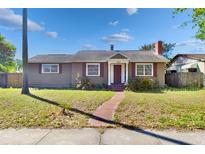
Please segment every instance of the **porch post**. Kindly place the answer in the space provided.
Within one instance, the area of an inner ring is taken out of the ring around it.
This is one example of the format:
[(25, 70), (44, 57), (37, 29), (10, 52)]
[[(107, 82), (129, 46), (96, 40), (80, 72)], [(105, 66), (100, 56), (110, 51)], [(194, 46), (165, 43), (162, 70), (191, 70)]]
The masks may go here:
[(125, 85), (129, 84), (128, 83), (128, 66), (129, 62), (126, 62), (126, 78)]
[(110, 66), (110, 62), (108, 60), (108, 85), (110, 85), (110, 69), (111, 71)]

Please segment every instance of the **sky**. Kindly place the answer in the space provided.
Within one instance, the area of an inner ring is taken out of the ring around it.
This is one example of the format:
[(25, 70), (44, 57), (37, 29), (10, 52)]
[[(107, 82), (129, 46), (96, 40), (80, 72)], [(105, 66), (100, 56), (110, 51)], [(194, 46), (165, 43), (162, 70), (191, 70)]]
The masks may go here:
[[(95, 9), (28, 9), (28, 39), (29, 57), (41, 54), (73, 54), (80, 50), (107, 50), (110, 48), (110, 44), (114, 44), (114, 48), (117, 50), (136, 50), (144, 44), (153, 43), (160, 40), (170, 43), (176, 43), (176, 46), (172, 54), (173, 56), (180, 53), (205, 53), (205, 45), (202, 41), (194, 39), (196, 29), (192, 29), (192, 24), (185, 27), (180, 27), (181, 24), (186, 21), (190, 21), (190, 17), (185, 14), (181, 14), (173, 17), (172, 9), (144, 9), (140, 8), (120, 9)], [(16, 57), (21, 59), (22, 47), (22, 34), (21, 30), (22, 24), (22, 9), (0, 9), (0, 34), (6, 37), (7, 40), (17, 47)]]

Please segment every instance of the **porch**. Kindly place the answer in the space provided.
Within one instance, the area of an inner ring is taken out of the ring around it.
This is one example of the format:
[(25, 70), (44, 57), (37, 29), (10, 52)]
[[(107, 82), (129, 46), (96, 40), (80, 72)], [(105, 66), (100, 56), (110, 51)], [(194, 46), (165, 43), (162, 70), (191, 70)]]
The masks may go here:
[(124, 85), (127, 85), (128, 83), (128, 70), (129, 60), (127, 59), (109, 59), (108, 62), (108, 86), (110, 86), (112, 90), (115, 90), (120, 91), (124, 89)]

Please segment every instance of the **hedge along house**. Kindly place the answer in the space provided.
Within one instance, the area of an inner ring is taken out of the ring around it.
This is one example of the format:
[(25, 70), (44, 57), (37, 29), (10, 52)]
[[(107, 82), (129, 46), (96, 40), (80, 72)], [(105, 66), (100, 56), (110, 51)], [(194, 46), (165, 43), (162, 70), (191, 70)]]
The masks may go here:
[(44, 88), (42, 87), (57, 88), (66, 88), (73, 87), (76, 83), (81, 77), (87, 77), (92, 83), (97, 84), (105, 84), (113, 87), (127, 85), (129, 79), (133, 79), (136, 77), (145, 77), (152, 78), (157, 80), (160, 86), (164, 86), (165, 82), (165, 66), (168, 61), (166, 58), (161, 55), (162, 45), (162, 41), (155, 42), (155, 51), (144, 51), (130, 50), (126, 51), (118, 50), (114, 50), (114, 47), (112, 45), (110, 50), (101, 50), (95, 51), (91, 50), (87, 51), (80, 51), (75, 54), (71, 55), (65, 54), (58, 54), (38, 55), (29, 59), (29, 83), (30, 87), (37, 87)]

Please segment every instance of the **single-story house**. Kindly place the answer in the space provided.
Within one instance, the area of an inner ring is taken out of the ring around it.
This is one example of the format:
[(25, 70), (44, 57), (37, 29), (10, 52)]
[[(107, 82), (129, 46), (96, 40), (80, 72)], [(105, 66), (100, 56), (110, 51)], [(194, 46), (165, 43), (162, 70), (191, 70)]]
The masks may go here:
[(169, 66), (167, 70), (169, 72), (202, 72), (204, 75), (204, 87), (205, 85), (205, 54), (178, 54), (170, 61)]
[(161, 55), (162, 45), (162, 41), (155, 42), (155, 51), (148, 51), (126, 50), (115, 50), (113, 45), (110, 50), (99, 50), (95, 51), (91, 50), (87, 51), (87, 50), (80, 51), (75, 54), (58, 54), (38, 55), (33, 57), (29, 59), (29, 87), (47, 87), (64, 88), (68, 88), (74, 86), (80, 77), (87, 77), (92, 83), (97, 84), (105, 84), (109, 86), (117, 84), (128, 84), (128, 80), (137, 77), (145, 77), (152, 78), (157, 80), (160, 86), (164, 86), (165, 82), (165, 68), (168, 61), (166, 58)]

